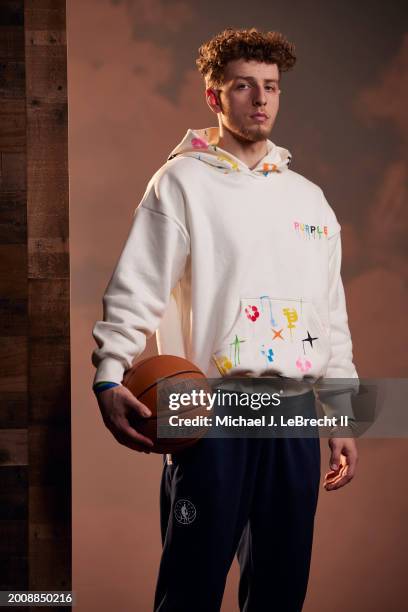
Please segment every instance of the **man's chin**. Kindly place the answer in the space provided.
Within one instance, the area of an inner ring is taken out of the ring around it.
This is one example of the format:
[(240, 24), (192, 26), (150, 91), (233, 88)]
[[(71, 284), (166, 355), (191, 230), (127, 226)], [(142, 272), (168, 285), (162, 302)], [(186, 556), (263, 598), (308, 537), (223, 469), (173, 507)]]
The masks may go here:
[(272, 126), (259, 125), (250, 126), (241, 128), (240, 132), (240, 136), (244, 139), (251, 142), (257, 142), (266, 140), (269, 136), (272, 128)]

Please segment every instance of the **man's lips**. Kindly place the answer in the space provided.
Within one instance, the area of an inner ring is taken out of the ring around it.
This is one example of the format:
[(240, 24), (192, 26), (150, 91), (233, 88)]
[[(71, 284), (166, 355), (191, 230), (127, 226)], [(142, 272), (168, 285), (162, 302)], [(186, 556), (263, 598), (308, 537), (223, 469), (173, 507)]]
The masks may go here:
[(257, 121), (262, 122), (266, 121), (268, 118), (269, 117), (265, 114), (263, 113), (256, 113), (252, 115), (251, 114), (251, 118)]

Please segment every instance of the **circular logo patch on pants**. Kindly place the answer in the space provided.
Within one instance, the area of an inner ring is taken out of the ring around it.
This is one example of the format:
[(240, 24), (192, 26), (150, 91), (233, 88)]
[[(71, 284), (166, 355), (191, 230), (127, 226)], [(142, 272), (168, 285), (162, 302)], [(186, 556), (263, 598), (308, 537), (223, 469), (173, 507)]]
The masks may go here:
[(174, 515), (177, 521), (182, 524), (190, 524), (195, 520), (196, 516), (196, 509), (193, 503), (186, 499), (179, 499), (175, 504), (174, 511)]

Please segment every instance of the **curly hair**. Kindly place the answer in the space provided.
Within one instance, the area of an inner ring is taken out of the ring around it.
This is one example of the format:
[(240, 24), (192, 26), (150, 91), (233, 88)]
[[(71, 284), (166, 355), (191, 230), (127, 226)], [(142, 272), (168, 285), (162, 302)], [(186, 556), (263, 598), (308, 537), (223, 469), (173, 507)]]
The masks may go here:
[(197, 67), (208, 85), (215, 86), (222, 86), (225, 67), (229, 61), (240, 59), (253, 60), (277, 65), (280, 73), (291, 69), (296, 64), (295, 46), (286, 39), (282, 33), (274, 31), (260, 32), (256, 28), (246, 29), (227, 28), (208, 41), (202, 44), (198, 50), (199, 56), (196, 60)]

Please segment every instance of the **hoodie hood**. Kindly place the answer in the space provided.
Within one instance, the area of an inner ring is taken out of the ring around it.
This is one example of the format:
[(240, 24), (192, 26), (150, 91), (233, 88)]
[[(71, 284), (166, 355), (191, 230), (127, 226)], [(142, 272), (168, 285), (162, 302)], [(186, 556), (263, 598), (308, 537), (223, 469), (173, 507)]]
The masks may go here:
[(203, 129), (189, 129), (180, 143), (173, 149), (168, 158), (168, 161), (178, 156), (187, 157), (193, 157), (207, 164), (224, 173), (241, 172), (255, 176), (268, 176), (274, 172), (283, 172), (288, 168), (292, 158), (290, 152), (286, 149), (278, 146), (268, 139), (266, 140), (268, 152), (258, 163), (255, 168), (251, 169), (241, 160), (232, 154), (217, 146), (219, 138), (219, 127), (211, 127)]

